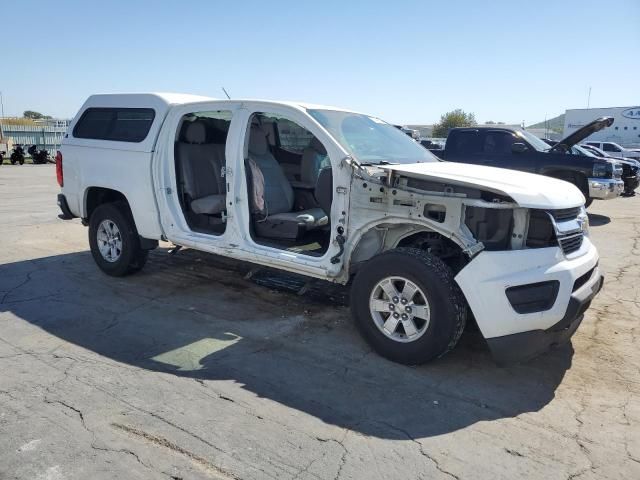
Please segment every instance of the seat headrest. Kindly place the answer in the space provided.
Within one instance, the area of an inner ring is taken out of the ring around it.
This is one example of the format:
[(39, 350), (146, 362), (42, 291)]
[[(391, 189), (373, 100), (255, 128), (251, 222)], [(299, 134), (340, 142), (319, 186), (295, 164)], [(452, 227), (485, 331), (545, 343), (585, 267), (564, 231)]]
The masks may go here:
[(311, 141), (309, 145), (309, 147), (316, 151), (318, 153), (322, 155), (327, 155), (326, 149), (325, 148), (321, 142), (314, 136)]
[(196, 121), (189, 124), (186, 129), (184, 136), (184, 140), (188, 143), (193, 144), (202, 144), (206, 142), (206, 129), (205, 125), (201, 122)]
[(252, 125), (250, 129), (249, 145), (248, 148), (249, 152), (256, 155), (264, 155), (269, 151), (266, 136), (263, 130), (257, 125)]

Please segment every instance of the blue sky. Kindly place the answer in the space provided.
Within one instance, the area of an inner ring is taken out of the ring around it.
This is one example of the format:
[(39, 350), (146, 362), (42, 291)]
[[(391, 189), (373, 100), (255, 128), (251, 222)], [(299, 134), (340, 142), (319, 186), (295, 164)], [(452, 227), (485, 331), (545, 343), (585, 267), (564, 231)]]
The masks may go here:
[(6, 115), (22, 113), (26, 108), (61, 117), (72, 116), (89, 94), (100, 92), (139, 91), (175, 91), (223, 97), (220, 87), (224, 85), (232, 97), (298, 100), (345, 107), (373, 114), (395, 123), (432, 123), (444, 112), (458, 107), (474, 113), (479, 121), (534, 122), (563, 113), (565, 109), (586, 107), (588, 88), (592, 87), (591, 106), (623, 106), (640, 104), (640, 0), (577, 1), (375, 1), (166, 1), (149, 2), (112, 0), (107, 2), (20, 0), (2, 10), (17, 22), (5, 21), (2, 38), (3, 68), (0, 83)]

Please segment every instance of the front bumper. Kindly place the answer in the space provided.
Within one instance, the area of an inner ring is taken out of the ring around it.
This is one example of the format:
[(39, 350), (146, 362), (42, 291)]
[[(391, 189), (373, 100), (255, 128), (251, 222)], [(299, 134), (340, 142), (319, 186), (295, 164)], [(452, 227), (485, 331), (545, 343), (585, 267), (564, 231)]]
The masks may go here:
[(624, 190), (624, 183), (622, 180), (612, 179), (590, 178), (588, 179), (589, 189), (589, 195), (591, 198), (605, 200), (616, 198), (621, 195)]
[[(484, 251), (479, 253), (455, 278), (469, 304), (481, 332), (491, 347), (497, 361), (523, 360), (540, 351), (538, 337), (546, 339), (543, 343), (547, 347), (560, 341), (561, 334), (552, 333), (561, 330), (568, 339), (579, 324), (577, 318), (583, 314), (592, 298), (601, 286), (589, 297), (592, 287), (602, 281), (598, 265), (598, 252), (586, 236), (579, 250), (565, 256), (559, 247), (505, 251)], [(507, 296), (507, 289), (541, 283), (557, 283), (557, 287), (549, 291), (556, 297), (547, 304), (540, 302), (538, 308), (518, 312)], [(506, 343), (515, 343), (514, 354), (507, 355), (499, 344)], [(509, 341), (508, 337), (526, 339), (519, 342), (531, 343), (531, 349), (525, 348), (516, 341)], [(576, 301), (585, 308), (575, 310)]]
[(587, 283), (573, 294), (571, 295), (567, 309), (563, 318), (549, 329), (543, 330), (536, 330), (487, 339), (493, 357), (497, 364), (502, 365), (529, 360), (554, 347), (564, 344), (570, 339), (581, 323), (584, 317), (584, 313), (589, 307), (593, 299), (602, 288), (605, 277), (595, 270)]

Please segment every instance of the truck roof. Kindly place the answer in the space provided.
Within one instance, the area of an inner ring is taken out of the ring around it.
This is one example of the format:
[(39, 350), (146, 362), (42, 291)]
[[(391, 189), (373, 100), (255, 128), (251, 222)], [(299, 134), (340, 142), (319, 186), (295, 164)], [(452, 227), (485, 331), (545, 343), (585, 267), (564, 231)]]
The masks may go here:
[(518, 130), (522, 131), (523, 129), (522, 127), (518, 126), (505, 125), (501, 124), (494, 125), (477, 125), (462, 127), (455, 127), (450, 130), (479, 130), (483, 129), (492, 130), (512, 130), (510, 131)]
[(92, 95), (88, 98), (86, 103), (90, 103), (93, 105), (98, 105), (106, 107), (111, 106), (122, 106), (124, 102), (129, 103), (133, 101), (134, 103), (143, 102), (156, 104), (161, 103), (168, 105), (175, 105), (194, 102), (217, 100), (215, 98), (190, 94), (176, 93), (150, 92), (148, 93), (119, 93), (97, 94)]
[(351, 110), (338, 107), (315, 104), (304, 102), (241, 98), (234, 98), (229, 100), (197, 95), (179, 93), (157, 92), (150, 92), (146, 93), (119, 93), (97, 94), (91, 95), (85, 103), (85, 107), (91, 106), (94, 107), (121, 107), (125, 105), (134, 107), (141, 106), (152, 106), (162, 105), (166, 107), (173, 105), (211, 101), (222, 102), (220, 103), (231, 102), (264, 103), (268, 104), (285, 105), (303, 109), (322, 109), (358, 113)]
[[(263, 100), (253, 99), (219, 99), (203, 96), (178, 93), (149, 93), (115, 93), (91, 95), (85, 102), (72, 121), (62, 143), (66, 145), (78, 145), (95, 147), (104, 146), (104, 142), (110, 142), (112, 148), (118, 148), (130, 151), (149, 152), (153, 150), (159, 131), (168, 112), (174, 107), (182, 105), (193, 105), (197, 109), (196, 105), (215, 101), (215, 108), (224, 109), (226, 104), (245, 104), (261, 111), (268, 110), (270, 105), (277, 106), (285, 105), (301, 111), (309, 109), (323, 109), (347, 112), (352, 111), (334, 107), (323, 106), (300, 102)], [(154, 113), (151, 125), (144, 140), (139, 142), (127, 142), (123, 144), (119, 141), (94, 138), (75, 137), (75, 131), (77, 124), (83, 117), (86, 111), (90, 109), (125, 109), (152, 109)]]

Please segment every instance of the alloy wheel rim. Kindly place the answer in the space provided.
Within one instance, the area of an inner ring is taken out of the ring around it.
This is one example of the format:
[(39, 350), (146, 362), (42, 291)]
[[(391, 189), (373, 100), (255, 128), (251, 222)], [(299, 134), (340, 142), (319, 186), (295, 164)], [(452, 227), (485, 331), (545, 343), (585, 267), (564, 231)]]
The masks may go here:
[(97, 230), (97, 243), (101, 256), (108, 262), (112, 263), (117, 261), (120, 257), (122, 253), (122, 237), (119, 228), (113, 221), (106, 219), (101, 222)]
[(374, 286), (369, 301), (370, 314), (377, 328), (387, 337), (397, 342), (406, 343), (412, 342), (422, 337), (427, 330), (430, 322), (431, 309), (425, 293), (413, 282), (403, 277), (397, 276), (385, 277)]

